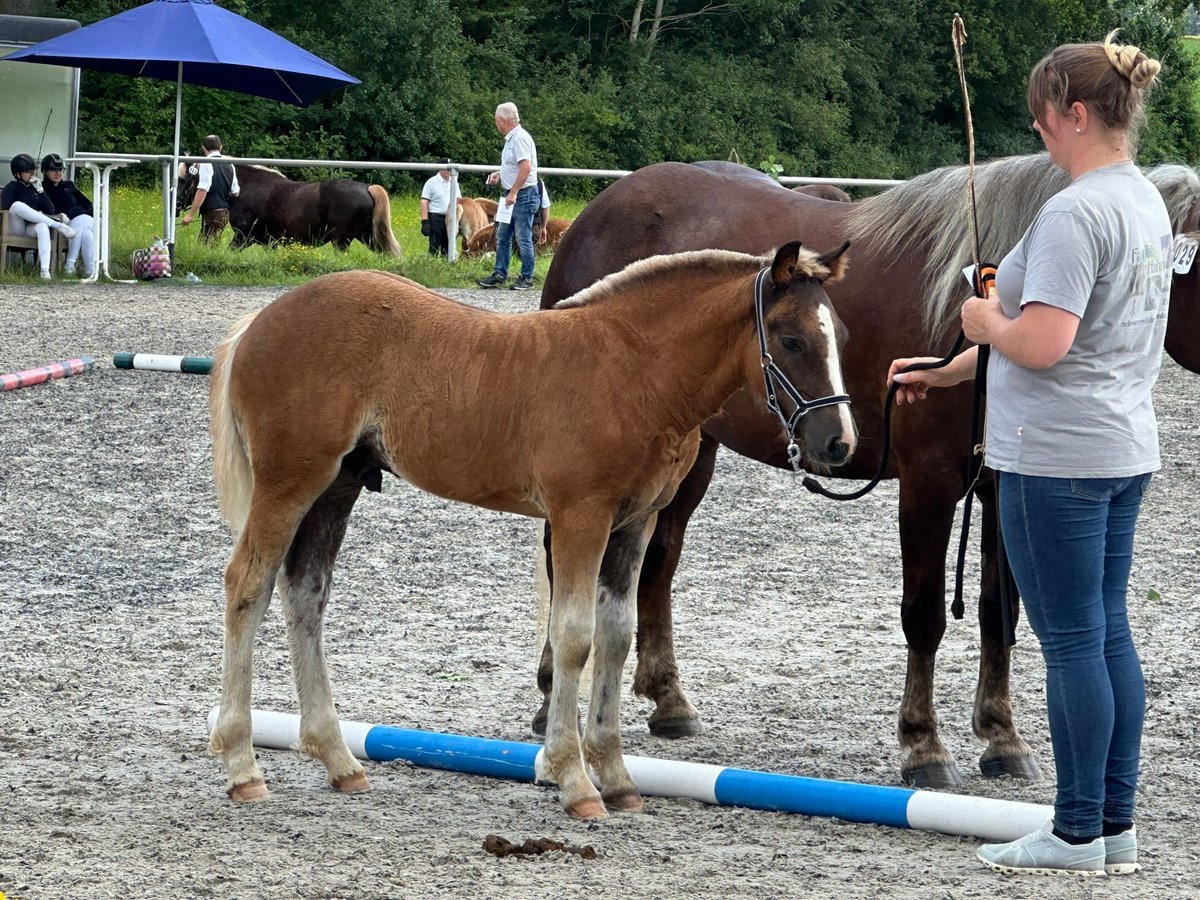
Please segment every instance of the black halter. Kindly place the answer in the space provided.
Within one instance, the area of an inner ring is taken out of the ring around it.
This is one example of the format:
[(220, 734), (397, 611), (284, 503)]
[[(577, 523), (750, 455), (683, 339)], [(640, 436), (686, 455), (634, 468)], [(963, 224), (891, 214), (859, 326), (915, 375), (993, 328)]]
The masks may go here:
[[(800, 474), (804, 471), (800, 465), (800, 449), (795, 440), (795, 430), (803, 416), (815, 409), (842, 404), (850, 405), (850, 397), (845, 394), (831, 395), (810, 401), (805, 399), (774, 361), (768, 350), (764, 313), (763, 285), (771, 267), (767, 266), (758, 273), (755, 284), (755, 304), (756, 324), (768, 407), (780, 420), (788, 441), (787, 456), (795, 473)], [(796, 407), (790, 417), (784, 414), (778, 399), (779, 389), (787, 394)]]

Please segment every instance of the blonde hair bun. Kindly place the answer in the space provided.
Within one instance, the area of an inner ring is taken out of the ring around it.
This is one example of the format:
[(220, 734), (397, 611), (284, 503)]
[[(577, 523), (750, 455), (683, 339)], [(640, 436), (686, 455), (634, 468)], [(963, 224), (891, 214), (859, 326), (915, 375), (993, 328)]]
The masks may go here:
[(1117, 29), (1108, 34), (1104, 42), (1104, 48), (1110, 62), (1116, 70), (1129, 80), (1133, 87), (1144, 90), (1153, 85), (1162, 65), (1157, 61), (1147, 56), (1136, 46), (1116, 44), (1113, 40), (1118, 33)]

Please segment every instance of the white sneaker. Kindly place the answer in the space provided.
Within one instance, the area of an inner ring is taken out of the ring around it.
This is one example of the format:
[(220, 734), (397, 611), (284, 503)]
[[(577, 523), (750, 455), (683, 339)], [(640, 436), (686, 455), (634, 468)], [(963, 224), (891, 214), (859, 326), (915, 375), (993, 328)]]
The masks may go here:
[(41, 280), (48, 281), (52, 280), (52, 277), (48, 271), (43, 271), (39, 273), (39, 277)]
[(64, 274), (71, 276), (74, 276), (76, 273), (76, 261), (67, 261), (64, 265)]
[(1105, 850), (1105, 872), (1111, 876), (1132, 874), (1142, 869), (1138, 861), (1138, 845), (1135, 825), (1128, 830), (1117, 835), (1104, 838)]
[(58, 229), (63, 236), (69, 240), (77, 237), (78, 231), (69, 225), (63, 224), (57, 227)]
[(989, 868), (1008, 874), (1029, 874), (1085, 877), (1105, 876), (1105, 842), (1102, 837), (1083, 845), (1073, 845), (1061, 840), (1049, 830), (1041, 830), (1012, 842), (1001, 844), (986, 844), (978, 849), (977, 858)]

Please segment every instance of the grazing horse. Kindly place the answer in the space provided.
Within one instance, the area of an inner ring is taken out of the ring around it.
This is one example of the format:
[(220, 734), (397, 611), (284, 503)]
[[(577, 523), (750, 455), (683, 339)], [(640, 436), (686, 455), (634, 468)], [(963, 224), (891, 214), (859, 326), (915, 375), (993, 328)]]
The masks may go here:
[[(339, 250), (346, 250), (356, 238), (374, 251), (395, 257), (402, 255), (391, 226), (390, 201), (386, 190), (380, 185), (367, 185), (348, 179), (333, 179), (316, 182), (294, 182), (276, 170), (259, 166), (235, 165), (240, 192), (231, 202), (230, 223), (233, 233), (232, 247), (239, 248), (255, 243), (266, 244), (282, 241), (293, 241), (315, 246), (331, 243)], [(177, 212), (191, 204), (199, 178), (181, 163), (179, 171)]]
[[(541, 243), (542, 229), (539, 222), (535, 221), (533, 231), (533, 238), (535, 253), (549, 252), (556, 249), (563, 235), (570, 226), (570, 220), (554, 217), (547, 220), (546, 229), (547, 237), (545, 243)], [(463, 255), (467, 257), (479, 257), (490, 251), (494, 252), (496, 248), (494, 224), (488, 224), (478, 231), (468, 240), (464, 242)]]
[[(210, 743), (227, 766), (229, 795), (237, 800), (259, 800), (268, 793), (251, 744), (252, 642), (276, 585), (281, 595), (301, 716), (299, 749), (323, 762), (335, 790), (367, 790), (366, 774), (341, 737), (320, 635), (334, 564), (355, 500), (364, 486), (378, 490), (383, 469), (441, 497), (550, 520), (554, 531), (552, 643), (556, 658), (545, 749), (546, 775), (560, 785), (565, 809), (585, 819), (643, 804), (621, 756), (619, 709), (621, 671), (631, 643), (637, 576), (657, 511), (669, 502), (699, 450), (699, 426), (740, 390), (763, 402), (765, 372), (784, 377), (802, 397), (821, 398), (793, 423), (822, 462), (836, 466), (852, 453), (856, 438), (842, 388), (837, 354), (846, 337), (821, 284), (841, 276), (846, 246), (820, 257), (792, 242), (764, 258), (715, 249), (641, 261), (540, 315), (501, 315), (445, 299), (402, 277), (367, 270), (324, 276), (284, 295), (234, 328), (216, 352), (210, 390), (214, 472), (222, 512), (239, 536), (226, 572), (225, 643), (221, 709)], [(582, 746), (577, 726), (579, 674), (590, 653), (596, 669)], [(600, 793), (589, 779), (588, 766), (599, 775)]]
[(497, 207), (497, 201), (485, 198), (459, 198), (456, 211), (459, 233), (463, 236), (464, 245), (468, 245), (476, 234), (493, 222)]
[[(756, 253), (792, 234), (817, 245), (850, 237), (855, 241), (855, 264), (828, 293), (851, 335), (843, 365), (861, 434), (854, 460), (837, 471), (838, 477), (868, 479), (879, 465), (886, 372), (893, 357), (946, 354), (957, 331), (957, 311), (970, 290), (960, 271), (971, 258), (965, 195), (967, 167), (941, 168), (859, 203), (818, 202), (780, 187), (758, 172), (728, 163), (693, 165), (663, 162), (640, 170), (606, 188), (579, 215), (557, 251), (544, 284), (541, 305), (548, 306), (643, 255), (716, 247)], [(920, 787), (954, 787), (962, 781), (954, 760), (941, 741), (934, 705), (934, 659), (946, 626), (944, 595), (946, 559), (956, 505), (968, 489), (970, 383), (931, 393), (925, 402), (894, 409), (888, 478), (899, 478), (899, 526), (903, 574), (901, 618), (908, 649), (907, 672), (898, 726), (902, 780)], [(698, 459), (669, 505), (660, 512), (640, 575), (635, 691), (656, 703), (649, 722), (652, 733), (670, 738), (697, 732), (700, 722), (680, 683), (672, 635), (671, 589), (688, 522), (711, 479), (719, 443), (750, 458), (787, 469), (789, 460), (775, 443), (773, 421), (749, 395), (738, 394), (704, 425)], [(982, 504), (981, 658), (972, 727), (987, 745), (979, 762), (986, 776), (1041, 777), (1029, 748), (1013, 723), (1009, 686), (1010, 651), (1002, 639), (996, 546), (994, 482), (986, 476), (975, 491)], [(998, 160), (977, 168), (976, 181), (983, 258), (997, 262), (1015, 244), (1042, 204), (1068, 182), (1067, 175), (1042, 154)], [(1200, 271), (1174, 276), (1165, 348), (1184, 367), (1200, 373)], [(1159, 166), (1146, 172), (1165, 198), (1176, 234), (1200, 228), (1200, 178), (1187, 166)], [(549, 646), (539, 668), (539, 687), (551, 687)], [(534, 719), (535, 731), (544, 723), (545, 703)]]

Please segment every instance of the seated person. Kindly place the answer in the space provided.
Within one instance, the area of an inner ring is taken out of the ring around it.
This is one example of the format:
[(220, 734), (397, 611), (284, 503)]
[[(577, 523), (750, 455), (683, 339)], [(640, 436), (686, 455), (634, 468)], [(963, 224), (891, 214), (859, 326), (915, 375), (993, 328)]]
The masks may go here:
[(62, 157), (57, 154), (49, 154), (40, 161), (44, 190), (58, 212), (66, 215), (70, 226), (78, 233), (69, 239), (64, 273), (73, 276), (82, 250), (86, 278), (94, 275), (95, 258), (94, 253), (94, 239), (95, 229), (92, 202), (69, 180), (64, 180), (64, 165)]
[(0, 195), (0, 209), (9, 211), (9, 232), (17, 236), (36, 235), (38, 247), (38, 261), (40, 277), (46, 280), (50, 278), (51, 250), (50, 229), (58, 230), (69, 240), (75, 237), (77, 231), (64, 221), (65, 217), (58, 214), (51, 200), (45, 195), (41, 184), (33, 177), (37, 166), (28, 154), (19, 154), (11, 160), (10, 167), (14, 177)]

